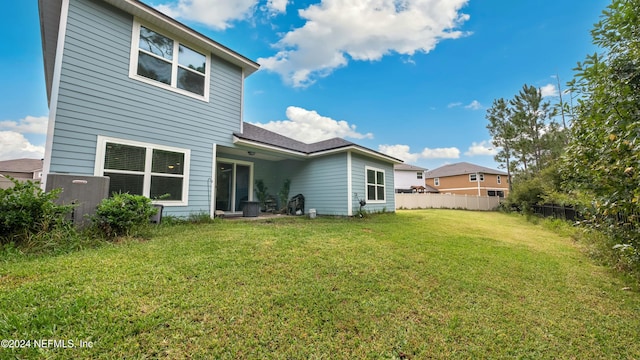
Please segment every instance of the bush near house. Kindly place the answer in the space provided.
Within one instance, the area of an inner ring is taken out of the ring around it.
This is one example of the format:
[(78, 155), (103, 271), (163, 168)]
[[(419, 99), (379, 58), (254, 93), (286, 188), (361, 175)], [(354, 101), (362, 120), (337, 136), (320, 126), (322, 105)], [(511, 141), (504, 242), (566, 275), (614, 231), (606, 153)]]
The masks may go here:
[(149, 229), (149, 217), (155, 214), (158, 210), (153, 207), (150, 199), (140, 195), (134, 195), (127, 193), (115, 193), (112, 197), (104, 199), (98, 207), (96, 213), (92, 218), (93, 226), (99, 233), (107, 238), (112, 239), (121, 236), (145, 236)]
[(19, 181), (11, 178), (14, 186), (6, 189), (0, 189), (0, 245), (6, 245), (12, 243), (17, 246), (31, 248), (45, 246), (51, 246), (59, 241), (63, 241), (76, 235), (73, 226), (65, 218), (73, 209), (73, 205), (59, 205), (54, 202), (58, 197), (60, 190), (58, 189), (48, 192), (43, 191), (38, 184), (31, 181)]

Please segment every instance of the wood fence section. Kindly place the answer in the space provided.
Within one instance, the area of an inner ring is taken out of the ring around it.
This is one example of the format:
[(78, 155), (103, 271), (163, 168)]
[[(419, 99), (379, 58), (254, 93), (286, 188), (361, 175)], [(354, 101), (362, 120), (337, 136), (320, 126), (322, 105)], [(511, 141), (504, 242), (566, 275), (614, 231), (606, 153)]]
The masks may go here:
[(408, 194), (396, 193), (395, 196), (396, 209), (414, 209), (437, 208), (480, 210), (486, 211), (495, 210), (500, 204), (500, 197), (489, 197), (466, 195), (444, 194), (437, 194), (425, 193), (427, 194), (416, 193)]

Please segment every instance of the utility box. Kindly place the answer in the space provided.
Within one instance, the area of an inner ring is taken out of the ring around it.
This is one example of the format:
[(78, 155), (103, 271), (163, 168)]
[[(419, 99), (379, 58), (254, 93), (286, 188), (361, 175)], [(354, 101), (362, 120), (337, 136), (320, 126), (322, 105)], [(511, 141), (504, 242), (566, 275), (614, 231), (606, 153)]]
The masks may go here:
[(256, 201), (243, 201), (242, 204), (243, 213), (243, 217), (258, 217), (260, 212), (260, 203)]
[(75, 226), (80, 228), (88, 225), (89, 221), (86, 217), (96, 213), (97, 207), (103, 199), (108, 198), (109, 184), (109, 177), (103, 176), (95, 176), (64, 174), (47, 174), (46, 191), (50, 191), (61, 187), (62, 191), (58, 196), (57, 203), (67, 205), (71, 204), (75, 205), (74, 209), (71, 215), (71, 219)]
[(152, 215), (150, 218), (150, 223), (156, 224), (158, 225), (161, 223), (162, 219), (162, 215), (164, 206), (161, 204), (153, 204), (153, 207), (157, 210), (156, 214)]

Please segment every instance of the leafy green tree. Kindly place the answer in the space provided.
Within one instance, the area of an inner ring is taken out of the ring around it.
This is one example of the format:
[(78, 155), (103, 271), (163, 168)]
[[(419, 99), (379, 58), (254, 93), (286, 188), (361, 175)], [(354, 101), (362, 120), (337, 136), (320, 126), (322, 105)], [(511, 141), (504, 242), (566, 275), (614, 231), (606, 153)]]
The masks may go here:
[(575, 81), (571, 82), (572, 90), (580, 94), (571, 131), (571, 140), (564, 163), (563, 172), (571, 189), (593, 195), (591, 224), (602, 229), (628, 248), (633, 247), (637, 259), (640, 248), (640, 228), (639, 224), (640, 210), (640, 0), (613, 0), (592, 31), (593, 43), (603, 49), (606, 53), (590, 55), (576, 67)]
[(549, 130), (547, 124), (553, 113), (549, 101), (543, 101), (541, 90), (533, 86), (525, 84), (518, 94), (510, 102), (513, 107), (513, 122), (520, 135), (516, 147), (520, 149), (521, 159), (522, 164), (526, 170), (533, 166), (533, 171), (536, 172), (543, 168), (543, 164), (542, 159), (546, 144), (542, 141), (543, 134)]
[[(499, 98), (494, 101), (491, 107), (487, 111), (486, 117), (489, 122), (487, 128), (492, 138), (492, 144), (499, 150), (494, 158), (499, 163), (507, 170), (508, 175), (508, 179), (511, 179), (511, 174), (512, 168), (511, 163), (511, 159), (513, 155), (513, 142), (517, 135), (515, 127), (511, 121), (512, 112), (507, 101), (503, 98)], [(512, 191), (512, 181), (509, 180), (509, 187)]]

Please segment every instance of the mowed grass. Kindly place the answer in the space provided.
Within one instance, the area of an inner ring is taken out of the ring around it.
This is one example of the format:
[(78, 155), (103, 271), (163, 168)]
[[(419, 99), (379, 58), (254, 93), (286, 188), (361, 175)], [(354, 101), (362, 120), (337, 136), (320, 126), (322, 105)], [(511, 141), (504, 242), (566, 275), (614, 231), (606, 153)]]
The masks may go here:
[(102, 358), (357, 359), (495, 358), (640, 359), (640, 296), (637, 285), (590, 261), (572, 240), (516, 216), (496, 213), (443, 210), (420, 210), (373, 216), (363, 219), (295, 218), (250, 222), (224, 220), (212, 224), (163, 227), (151, 241), (132, 241), (57, 257), (13, 258), (0, 263), (0, 337), (4, 339), (58, 339), (91, 342), (92, 348), (0, 349), (0, 358)]

